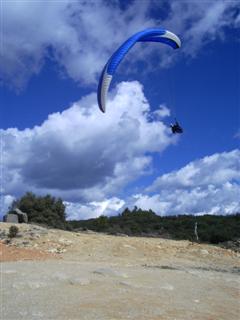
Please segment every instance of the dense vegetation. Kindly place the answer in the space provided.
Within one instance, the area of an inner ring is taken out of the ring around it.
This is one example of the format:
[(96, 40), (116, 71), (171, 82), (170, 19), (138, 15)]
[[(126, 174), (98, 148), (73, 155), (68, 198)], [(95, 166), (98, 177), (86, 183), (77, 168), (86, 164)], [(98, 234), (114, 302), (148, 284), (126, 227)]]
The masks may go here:
[(147, 211), (135, 208), (131, 211), (126, 208), (121, 215), (109, 217), (101, 216), (99, 218), (79, 221), (69, 221), (69, 223), (73, 229), (85, 230), (89, 229), (99, 232), (104, 232), (112, 234), (126, 234), (130, 236), (143, 236), (162, 237), (174, 239), (186, 239), (192, 241), (196, 241), (195, 227), (197, 222), (197, 233), (200, 242), (218, 243), (230, 240), (234, 240), (240, 237), (240, 214), (228, 216), (219, 216), (207, 215), (195, 217), (187, 215), (175, 216), (161, 217), (157, 215), (151, 210)]
[(49, 195), (43, 196), (37, 196), (31, 192), (27, 192), (22, 198), (13, 202), (9, 212), (10, 214), (16, 207), (28, 214), (28, 219), (29, 223), (33, 223), (40, 224), (52, 227), (57, 228), (65, 229), (67, 227), (66, 218), (65, 207), (62, 200), (59, 198), (57, 199)]
[[(57, 199), (49, 195), (43, 196), (37, 196), (28, 191), (22, 198), (13, 202), (10, 212), (16, 207), (27, 213), (28, 217), (30, 223), (35, 223), (57, 228), (75, 231), (80, 230), (92, 230), (98, 232), (104, 232), (110, 234), (125, 234), (129, 236), (142, 236), (161, 237), (175, 239), (186, 239), (192, 241), (206, 242), (215, 244), (240, 238), (240, 214), (228, 216), (220, 216), (206, 215), (197, 217), (188, 215), (161, 217), (157, 215), (151, 210), (142, 210), (135, 207), (132, 211), (127, 208), (117, 216), (101, 216), (95, 219), (72, 221), (66, 221), (65, 207), (61, 199)], [(198, 240), (196, 234), (196, 226), (197, 230)]]

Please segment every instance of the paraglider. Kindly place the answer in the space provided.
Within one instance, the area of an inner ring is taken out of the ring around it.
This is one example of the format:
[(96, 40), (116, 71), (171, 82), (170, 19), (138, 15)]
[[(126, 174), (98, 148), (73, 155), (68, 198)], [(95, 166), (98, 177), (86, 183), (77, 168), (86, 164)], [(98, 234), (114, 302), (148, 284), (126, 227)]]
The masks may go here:
[[(118, 66), (124, 57), (131, 48), (138, 42), (159, 42), (168, 45), (174, 49), (180, 48), (181, 42), (179, 38), (173, 33), (165, 29), (161, 28), (153, 28), (151, 29), (146, 29), (135, 34), (125, 41), (113, 54), (108, 61), (104, 67), (99, 81), (98, 88), (98, 103), (100, 110), (104, 113), (106, 110), (106, 100), (109, 87), (114, 74)], [(175, 127), (174, 131), (178, 127)]]

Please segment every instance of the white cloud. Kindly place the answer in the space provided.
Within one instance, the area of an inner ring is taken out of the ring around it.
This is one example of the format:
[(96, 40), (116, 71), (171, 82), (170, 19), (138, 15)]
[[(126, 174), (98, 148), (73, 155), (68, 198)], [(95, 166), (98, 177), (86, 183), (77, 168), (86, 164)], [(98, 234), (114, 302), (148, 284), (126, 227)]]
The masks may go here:
[(4, 152), (5, 192), (18, 195), (28, 190), (42, 194), (49, 192), (70, 201), (82, 200), (89, 202), (100, 201), (113, 196), (116, 192), (120, 193), (123, 187), (130, 182), (147, 173), (151, 169), (152, 153), (163, 151), (166, 147), (175, 142), (175, 138), (170, 134), (170, 130), (160, 120), (150, 121), (151, 116), (150, 107), (144, 96), (142, 87), (138, 82), (124, 83), (118, 85), (114, 93), (110, 93), (107, 113), (103, 115), (99, 110), (96, 103), (95, 94), (91, 94), (85, 97), (64, 112), (51, 114), (42, 125), (21, 131), (13, 128), (2, 131), (4, 138)]
[[(127, 206), (131, 207), (135, 205), (143, 209), (151, 209), (160, 215), (185, 214), (228, 214), (240, 212), (240, 150), (234, 150), (230, 152), (217, 153), (192, 162), (180, 169), (158, 177), (143, 193), (133, 195), (126, 199), (120, 197), (121, 189), (126, 185), (141, 175), (151, 163), (151, 157), (148, 161), (142, 154), (143, 161), (137, 152), (130, 155), (132, 156), (124, 161), (114, 158), (115, 164), (114, 170), (109, 172), (104, 170), (101, 177), (96, 176), (92, 186), (85, 185), (85, 181), (74, 188), (60, 188), (69, 174), (67, 167), (63, 170), (61, 157), (59, 155), (53, 158), (46, 156), (52, 153), (52, 147), (59, 149), (58, 145), (48, 144), (48, 152), (42, 152), (43, 156), (40, 160), (44, 165), (36, 168), (39, 173), (48, 166), (50, 171), (41, 174), (56, 177), (55, 173), (60, 174), (60, 187), (51, 188), (46, 186), (38, 185), (38, 178), (32, 172), (32, 176), (23, 175), (22, 167), (31, 167), (31, 162), (35, 163), (39, 155), (38, 153), (35, 158), (31, 143), (26, 140), (19, 139), (18, 143), (13, 139), (10, 144), (6, 143), (5, 148), (11, 150), (10, 156), (5, 150), (5, 154), (9, 161), (8, 176), (5, 191), (8, 195), (5, 200), (5, 209), (14, 198), (8, 196), (12, 194), (17, 195), (28, 190), (41, 194), (49, 193), (69, 200), (65, 202), (69, 219), (83, 219), (92, 218), (102, 215), (110, 215), (123, 210)], [(81, 146), (77, 152), (79, 171), (72, 172), (70, 177), (74, 180), (74, 176), (80, 176), (82, 163), (81, 151), (86, 152), (88, 148)], [(13, 153), (14, 145), (20, 148), (25, 145), (24, 154), (16, 161)], [(68, 137), (67, 141), (61, 140), (62, 147), (65, 152), (71, 151), (65, 144), (71, 145), (72, 141)], [(88, 159), (88, 166), (83, 167), (91, 175), (91, 170), (94, 170), (91, 159)], [(30, 137), (31, 141), (35, 141), (35, 133), (29, 129), (25, 136)], [(93, 158), (101, 156), (103, 164), (107, 160), (97, 151)], [(110, 146), (111, 151), (116, 152), (113, 147), (119, 137), (115, 138)], [(100, 141), (93, 135), (92, 146)], [(105, 124), (111, 133), (111, 126), (108, 120)], [(52, 162), (54, 163), (56, 172), (52, 173)], [(118, 124), (112, 114), (114, 126)], [(128, 139), (131, 144), (133, 137), (130, 135)], [(149, 124), (142, 123), (142, 129)], [(90, 110), (87, 116), (93, 116)], [(136, 141), (136, 145), (140, 143), (141, 139)], [(110, 154), (106, 147), (106, 155)], [(71, 163), (63, 158), (63, 162)], [(40, 126), (38, 130), (42, 133)], [(117, 94), (113, 102), (117, 99)], [(163, 148), (159, 144), (159, 149)], [(146, 153), (146, 149), (141, 152)], [(48, 140), (48, 134), (45, 139)], [(101, 132), (97, 131), (97, 135)]]
[(170, 110), (165, 104), (161, 104), (153, 113), (154, 116), (159, 119), (163, 119), (163, 118), (171, 116), (170, 115)]
[(109, 215), (123, 211), (123, 208), (127, 206), (131, 208), (135, 206), (148, 210), (150, 209), (160, 215), (167, 215), (190, 214), (198, 215), (209, 214), (232, 214), (240, 211), (240, 161), (240, 150), (232, 150), (234, 151), (207, 156), (202, 159), (194, 161), (179, 170), (160, 177), (143, 193), (137, 194), (130, 196), (128, 200), (123, 200), (115, 197), (105, 200), (97, 202), (90, 202), (83, 205), (76, 203), (72, 203), (67, 206), (70, 219), (86, 219), (100, 216), (102, 214)]
[(15, 197), (11, 195), (7, 194), (5, 195), (1, 195), (0, 200), (0, 218), (2, 218), (5, 213), (9, 210), (9, 208), (14, 200), (15, 200)]
[[(63, 74), (82, 84), (95, 84), (100, 72), (110, 55), (127, 37), (138, 31), (148, 27), (163, 26), (180, 35), (183, 41), (183, 47), (177, 54), (163, 46), (158, 50), (156, 45), (147, 46), (142, 44), (141, 50), (132, 48), (134, 59), (128, 59), (133, 63), (140, 60), (148, 61), (147, 57), (153, 53), (158, 54), (160, 63), (165, 66), (182, 53), (193, 56), (207, 43), (217, 38), (224, 40), (224, 27), (239, 27), (240, 16), (239, 11), (240, 4), (235, 1), (173, 1), (169, 4), (157, 1), (134, 1), (123, 10), (118, 2), (94, 1), (67, 1), (32, 1), (2, 2), (2, 47), (0, 59), (0, 79), (6, 83), (18, 89), (22, 88), (33, 74), (39, 73), (47, 57), (58, 62), (59, 68)], [(161, 12), (166, 12), (165, 17)]]
[(102, 215), (107, 215), (107, 216), (115, 214), (121, 209), (122, 209), (125, 203), (125, 201), (120, 199), (116, 197), (112, 197), (103, 201), (95, 201), (84, 204), (83, 205), (79, 203), (65, 202), (67, 215), (67, 219), (70, 220), (89, 219), (98, 217)]
[(148, 191), (153, 191), (160, 190), (161, 187), (177, 189), (175, 188), (185, 188), (197, 186), (207, 186), (212, 184), (216, 186), (221, 185), (227, 181), (236, 180), (240, 180), (240, 163), (239, 165), (240, 152), (239, 150), (235, 150), (231, 152), (226, 152), (205, 157), (202, 159), (191, 162), (187, 165), (179, 170), (163, 175), (155, 180), (153, 184), (148, 189)]
[(2, 28), (3, 32), (0, 68), (1, 78), (16, 88), (21, 89), (26, 83), (32, 74), (37, 74), (40, 70), (46, 57), (56, 60), (64, 73), (76, 81), (84, 84), (95, 83), (98, 75), (113, 50), (129, 35), (140, 29), (152, 24), (152, 20), (145, 17), (148, 4), (142, 3), (139, 9), (135, 10), (136, 4), (134, 4), (126, 11), (122, 11), (117, 4), (108, 4), (103, 1), (90, 1), (86, 2), (65, 0), (67, 1), (55, 1), (49, 2), (43, 1), (31, 2), (27, 1), (9, 2), (2, 2)]
[(226, 152), (205, 157), (202, 159), (194, 161), (177, 171), (162, 175), (153, 182), (153, 184), (146, 189), (144, 194), (138, 194), (132, 197), (129, 205), (135, 205), (144, 209), (151, 209), (160, 215), (183, 214), (228, 214), (240, 212), (240, 150), (234, 150), (230, 152)]
[(185, 53), (193, 56), (197, 54), (199, 50), (205, 46), (208, 42), (213, 41), (217, 38), (224, 40), (225, 30), (224, 32), (224, 27), (239, 28), (240, 4), (236, 1), (230, 1), (220, 0), (218, 1), (176, 1), (172, 2), (172, 10), (171, 19), (165, 22), (170, 26), (176, 28), (183, 38), (183, 41), (186, 45), (182, 47), (182, 51)]

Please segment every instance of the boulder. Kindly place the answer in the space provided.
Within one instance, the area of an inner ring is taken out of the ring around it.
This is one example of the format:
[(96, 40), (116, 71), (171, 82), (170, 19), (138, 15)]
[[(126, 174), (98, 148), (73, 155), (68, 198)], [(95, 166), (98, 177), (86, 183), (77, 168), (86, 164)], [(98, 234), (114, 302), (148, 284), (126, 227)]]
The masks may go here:
[(14, 211), (18, 216), (19, 218), (19, 223), (28, 223), (28, 217), (26, 213), (22, 211), (18, 208), (15, 208)]
[(3, 221), (9, 223), (19, 223), (19, 220), (18, 215), (14, 214), (8, 214), (3, 217)]
[(4, 216), (3, 219), (4, 222), (13, 223), (28, 223), (28, 217), (26, 213), (21, 211), (20, 209), (16, 208), (9, 213)]

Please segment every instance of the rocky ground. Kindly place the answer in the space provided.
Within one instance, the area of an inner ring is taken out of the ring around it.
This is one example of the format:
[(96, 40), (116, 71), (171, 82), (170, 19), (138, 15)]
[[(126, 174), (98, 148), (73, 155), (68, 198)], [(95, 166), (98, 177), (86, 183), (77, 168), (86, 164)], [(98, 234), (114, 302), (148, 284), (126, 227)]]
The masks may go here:
[(90, 232), (76, 233), (44, 228), (34, 225), (23, 224), (17, 225), (20, 230), (20, 235), (9, 242), (7, 234), (11, 224), (5, 223), (0, 223), (1, 308), (0, 320), (19, 319), (30, 320), (37, 319), (76, 320), (118, 320), (122, 319), (151, 320), (186, 320), (191, 319), (198, 320), (239, 320), (240, 308), (239, 301), (240, 285), (239, 276), (240, 270), (239, 259), (240, 255), (235, 251), (214, 246), (192, 243), (188, 241), (177, 241), (155, 238), (112, 236)]

